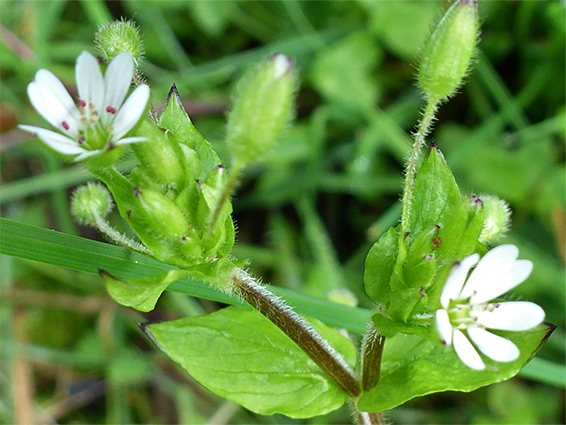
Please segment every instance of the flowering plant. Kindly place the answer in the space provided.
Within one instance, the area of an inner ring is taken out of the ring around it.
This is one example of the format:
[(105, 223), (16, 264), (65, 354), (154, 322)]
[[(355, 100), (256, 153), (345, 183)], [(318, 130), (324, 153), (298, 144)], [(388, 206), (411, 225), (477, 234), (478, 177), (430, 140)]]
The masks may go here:
[[(423, 50), (418, 78), (425, 104), (406, 163), (399, 222), (376, 240), (365, 259), (364, 288), (373, 305), (366, 331), (359, 347), (345, 334), (315, 319), (304, 318), (245, 269), (247, 262), (233, 255), (237, 229), (232, 216), (232, 197), (245, 170), (265, 158), (293, 116), (297, 72), (291, 59), (279, 52), (261, 62), (241, 80), (227, 122), (226, 146), (229, 168), (193, 124), (174, 84), (160, 113), (146, 116), (150, 92), (135, 72), (140, 46), (135, 41), (115, 42), (123, 35), (117, 23), (101, 29), (98, 40), (102, 64), (87, 51), (80, 54), (76, 63), (77, 103), (51, 72), (41, 69), (27, 88), (31, 104), (57, 131), (25, 125), (20, 126), (65, 158), (84, 163), (90, 173), (103, 183), (84, 186), (74, 193), (72, 211), (81, 223), (95, 227), (112, 241), (151, 259), (152, 273), (134, 277), (120, 268), (97, 267), (108, 293), (117, 303), (144, 312), (152, 311), (165, 289), (187, 278), (206, 284), (232, 302), (247, 303), (256, 311), (233, 305), (209, 314), (162, 322), (139, 322), (140, 328), (164, 353), (210, 390), (259, 414), (283, 414), (293, 418), (308, 418), (330, 412), (349, 402), (358, 424), (383, 424), (382, 413), (416, 397), (449, 390), (465, 392), (513, 377), (536, 353), (555, 328), (544, 321), (544, 309), (527, 301), (503, 301), (498, 298), (527, 279), (533, 267), (529, 260), (518, 260), (518, 249), (513, 245), (492, 246), (509, 226), (509, 207), (496, 196), (463, 193), (436, 142), (427, 140), (440, 106), (456, 94), (470, 68), (478, 37), (479, 21), (476, 2), (456, 0), (438, 23)], [(111, 226), (105, 217), (114, 205), (129, 228), (126, 235)], [(124, 171), (115, 165), (129, 145), (135, 166)], [(138, 85), (127, 98), (132, 83)], [(346, 291), (349, 302), (356, 297)]]

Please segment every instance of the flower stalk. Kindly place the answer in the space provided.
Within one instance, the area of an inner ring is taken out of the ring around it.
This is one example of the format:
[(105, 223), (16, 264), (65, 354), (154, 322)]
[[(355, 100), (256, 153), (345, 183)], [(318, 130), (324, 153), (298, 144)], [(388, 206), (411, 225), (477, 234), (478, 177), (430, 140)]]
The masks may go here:
[(425, 138), (429, 133), (432, 127), (437, 109), (440, 102), (435, 98), (428, 98), (424, 111), (414, 136), (414, 142), (408, 158), (405, 170), (405, 177), (403, 189), (402, 202), (401, 227), (404, 234), (409, 231), (409, 222), (411, 214), (414, 181), (416, 177), (421, 151), (425, 143)]

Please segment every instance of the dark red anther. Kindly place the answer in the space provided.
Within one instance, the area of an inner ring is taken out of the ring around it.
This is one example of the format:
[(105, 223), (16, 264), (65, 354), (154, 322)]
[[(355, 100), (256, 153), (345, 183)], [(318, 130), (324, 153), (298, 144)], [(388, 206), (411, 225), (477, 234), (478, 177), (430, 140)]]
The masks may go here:
[(83, 108), (86, 107), (86, 102), (83, 100), (79, 100), (78, 105), (79, 108)]
[(65, 130), (69, 130), (70, 127), (69, 126), (67, 122), (65, 120), (64, 122), (63, 120), (62, 125)]
[(106, 110), (107, 112), (111, 114), (115, 114), (116, 113), (116, 109), (114, 107), (108, 106), (107, 105)]
[(81, 144), (85, 141), (85, 137), (84, 136), (80, 136), (78, 139), (78, 143)]

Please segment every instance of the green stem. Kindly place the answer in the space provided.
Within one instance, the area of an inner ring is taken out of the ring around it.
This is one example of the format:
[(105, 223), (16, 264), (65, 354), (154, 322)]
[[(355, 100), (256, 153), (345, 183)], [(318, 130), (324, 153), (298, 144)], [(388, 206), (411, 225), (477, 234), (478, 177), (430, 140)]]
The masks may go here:
[(420, 153), (425, 142), (425, 138), (430, 132), (439, 101), (433, 98), (428, 98), (427, 102), (416, 132), (414, 135), (414, 141), (405, 169), (405, 177), (402, 200), (401, 226), (403, 234), (409, 231), (409, 223), (412, 203), (414, 182), (420, 157)]
[(209, 231), (213, 232), (214, 228), (219, 217), (221, 211), (233, 190), (237, 182), (237, 180), (244, 168), (243, 164), (239, 162), (235, 162), (230, 172), (225, 184), (222, 192), (211, 214), (211, 218), (209, 226)]
[(97, 229), (107, 237), (111, 241), (134, 250), (140, 253), (151, 256), (154, 254), (150, 250), (141, 243), (137, 241), (131, 239), (114, 228), (107, 221), (101, 217), (97, 215), (95, 224)]

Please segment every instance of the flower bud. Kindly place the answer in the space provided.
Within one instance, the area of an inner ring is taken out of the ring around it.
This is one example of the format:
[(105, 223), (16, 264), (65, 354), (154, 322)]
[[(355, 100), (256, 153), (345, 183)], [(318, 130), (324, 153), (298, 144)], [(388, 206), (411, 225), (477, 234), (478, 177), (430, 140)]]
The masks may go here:
[(490, 243), (495, 241), (509, 229), (511, 211), (508, 204), (501, 199), (491, 195), (482, 195), (481, 198), (483, 202), (485, 215), (483, 228), (479, 238), (479, 241), (483, 243)]
[(278, 53), (262, 63), (252, 73), (247, 75), (240, 83), (239, 94), (229, 115), (227, 133), (228, 146), (235, 161), (243, 164), (252, 163), (268, 151), (280, 135), (281, 131), (290, 118), (296, 81), (296, 77), (292, 62), (288, 57)]
[(170, 189), (181, 190), (185, 182), (185, 169), (184, 162), (186, 158), (181, 148), (175, 141), (168, 137), (166, 133), (150, 121), (145, 120), (141, 124), (137, 133), (142, 136), (147, 137), (148, 141), (132, 145), (132, 149), (139, 162), (139, 169), (151, 180)]
[(112, 210), (113, 205), (111, 196), (109, 192), (103, 185), (96, 183), (89, 183), (78, 188), (73, 194), (71, 208), (72, 213), (78, 220), (81, 224), (92, 225), (96, 225), (97, 220), (105, 218), (108, 213)]
[(470, 65), (472, 56), (479, 37), (479, 24), (477, 4), (475, 0), (455, 0), (439, 22), (426, 44), (422, 55), (418, 73), (418, 81), (421, 88), (429, 100), (443, 100), (453, 95), (460, 86)]
[(100, 26), (95, 36), (95, 43), (96, 47), (102, 56), (108, 61), (112, 59), (120, 53), (125, 51), (131, 53), (137, 69), (143, 57), (144, 51), (142, 42), (137, 25), (133, 21), (125, 20), (121, 20), (112, 22), (103, 26)]
[(174, 202), (164, 195), (156, 191), (148, 189), (141, 190), (136, 188), (134, 191), (134, 207), (130, 213), (130, 220), (135, 231), (139, 234), (142, 229), (146, 232), (150, 232), (164, 239), (179, 239), (183, 237), (188, 229), (188, 224), (184, 216)]

